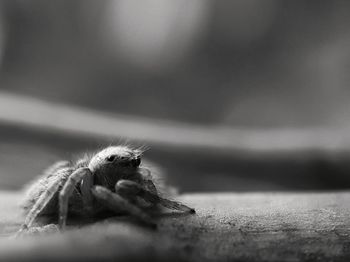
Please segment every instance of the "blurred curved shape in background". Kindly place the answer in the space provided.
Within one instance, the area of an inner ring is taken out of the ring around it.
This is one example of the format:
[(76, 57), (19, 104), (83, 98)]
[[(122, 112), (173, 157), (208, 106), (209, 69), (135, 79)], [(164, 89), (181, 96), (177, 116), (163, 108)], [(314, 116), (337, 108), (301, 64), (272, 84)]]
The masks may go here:
[(237, 0), (233, 1), (215, 1), (217, 2), (214, 7), (214, 19), (213, 28), (216, 35), (223, 42), (229, 45), (242, 46), (261, 40), (271, 28), (275, 20), (279, 4), (277, 1), (273, 0), (264, 1), (254, 0)]
[(2, 61), (4, 53), (5, 42), (6, 38), (5, 33), (5, 25), (3, 17), (3, 13), (1, 7), (1, 1), (0, 4), (0, 68), (1, 70)]
[(107, 42), (111, 42), (112, 47), (117, 54), (123, 56), (129, 63), (144, 67), (153, 71), (158, 71), (173, 65), (185, 58), (200, 37), (205, 28), (207, 17), (208, 1), (198, 0), (180, 0), (176, 1), (170, 0), (152, 0), (138, 1), (122, 0), (120, 1), (111, 1), (106, 5), (105, 16), (105, 30), (107, 38)]

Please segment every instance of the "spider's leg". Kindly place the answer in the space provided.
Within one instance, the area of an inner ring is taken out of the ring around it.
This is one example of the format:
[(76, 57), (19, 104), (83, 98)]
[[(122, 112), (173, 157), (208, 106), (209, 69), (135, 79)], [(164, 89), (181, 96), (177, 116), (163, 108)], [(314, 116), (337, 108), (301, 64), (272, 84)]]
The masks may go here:
[(33, 223), (37, 217), (38, 215), (46, 206), (58, 191), (60, 187), (64, 184), (68, 176), (71, 172), (71, 168), (65, 168), (56, 172), (61, 172), (61, 174), (57, 175), (60, 179), (53, 181), (51, 185), (42, 193), (34, 205), (31, 209), (26, 217), (25, 221), (22, 225), (20, 229), (17, 234), (17, 236), (21, 234), (21, 232), (29, 228)]
[[(66, 222), (67, 218), (68, 208), (68, 204), (69, 198), (72, 194), (77, 184), (78, 183), (88, 176), (92, 176), (91, 172), (88, 168), (84, 167), (80, 168), (79, 168), (72, 173), (68, 178), (59, 194), (59, 228), (63, 230), (65, 229)], [(83, 193), (87, 193), (86, 192), (85, 188)], [(87, 198), (83, 198), (83, 200), (86, 199)]]
[(81, 196), (85, 210), (89, 216), (90, 215), (93, 213), (93, 196), (91, 190), (93, 186), (94, 182), (94, 178), (90, 170), (87, 171), (88, 174), (83, 177), (80, 183)]
[(113, 193), (113, 192), (108, 189), (101, 186), (95, 186), (92, 190), (94, 196), (107, 206), (110, 210), (115, 211), (123, 211), (139, 219), (139, 220), (152, 227), (156, 227), (156, 225), (146, 213), (141, 209), (125, 198), (118, 194)]
[(159, 196), (156, 191), (152, 190), (152, 188), (149, 183), (153, 184), (152, 181), (148, 180), (148, 185), (146, 184), (151, 190), (147, 188), (147, 189), (143, 187), (139, 184), (133, 181), (129, 180), (119, 180), (117, 184), (116, 185), (116, 192), (118, 192), (123, 195), (131, 195), (135, 196), (136, 195), (142, 198), (148, 202), (155, 204), (159, 204), (167, 208), (177, 210), (184, 212), (195, 213), (194, 209), (187, 206), (178, 202), (166, 199)]

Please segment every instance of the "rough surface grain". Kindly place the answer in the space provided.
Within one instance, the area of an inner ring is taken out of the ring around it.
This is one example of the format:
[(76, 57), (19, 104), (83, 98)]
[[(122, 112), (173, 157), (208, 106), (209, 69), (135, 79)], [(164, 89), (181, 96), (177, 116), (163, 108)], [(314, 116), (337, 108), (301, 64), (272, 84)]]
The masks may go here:
[(152, 231), (129, 223), (127, 218), (113, 218), (91, 225), (80, 227), (76, 226), (62, 234), (58, 233), (45, 236), (35, 236), (17, 240), (9, 239), (8, 235), (16, 230), (22, 220), (15, 205), (20, 197), (20, 193), (4, 192), (0, 194), (1, 213), (0, 218), (0, 261), (38, 261), (42, 260), (71, 261), (76, 260), (87, 261), (91, 260), (120, 261), (124, 259), (139, 261), (151, 259), (156, 260), (209, 261), (350, 261), (350, 193), (293, 193), (201, 194), (189, 194), (181, 197), (182, 201), (196, 208), (197, 215), (178, 215), (170, 214), (162, 215), (158, 220), (158, 230)]

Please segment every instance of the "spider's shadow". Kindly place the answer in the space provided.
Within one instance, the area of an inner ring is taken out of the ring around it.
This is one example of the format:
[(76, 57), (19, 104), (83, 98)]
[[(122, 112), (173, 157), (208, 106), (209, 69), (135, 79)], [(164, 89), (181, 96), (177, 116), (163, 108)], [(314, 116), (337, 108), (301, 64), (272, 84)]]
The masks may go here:
[[(131, 224), (143, 226), (143, 223), (133, 217), (129, 215), (123, 214), (119, 214), (112, 212), (108, 212), (103, 212), (93, 217), (70, 216), (70, 217), (67, 221), (67, 226), (80, 227), (90, 225), (96, 223), (101, 223), (118, 222)], [(164, 218), (172, 217), (174, 218), (183, 217), (191, 215), (191, 213), (186, 213), (173, 211), (171, 212), (151, 212), (151, 216), (156, 223), (159, 219)], [(38, 224), (43, 225), (52, 223), (57, 224), (59, 220), (55, 217), (51, 216), (42, 216), (38, 218)]]
[(176, 218), (179, 217), (183, 217), (193, 215), (193, 213), (184, 212), (180, 212), (172, 211), (173, 212), (168, 212), (158, 213), (156, 216), (156, 218), (163, 218), (172, 217)]

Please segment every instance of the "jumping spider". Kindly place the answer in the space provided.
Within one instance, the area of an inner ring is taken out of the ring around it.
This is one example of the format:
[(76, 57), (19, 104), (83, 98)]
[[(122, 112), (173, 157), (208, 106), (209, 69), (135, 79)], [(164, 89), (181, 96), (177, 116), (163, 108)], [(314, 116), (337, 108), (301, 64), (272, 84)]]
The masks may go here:
[(26, 218), (17, 235), (21, 234), (33, 226), (38, 217), (45, 216), (58, 216), (58, 228), (64, 231), (68, 213), (88, 218), (95, 217), (100, 213), (108, 210), (118, 214), (128, 214), (150, 225), (155, 225), (152, 221), (148, 210), (161, 206), (178, 211), (194, 213), (194, 209), (178, 202), (161, 197), (155, 185), (155, 179), (147, 168), (140, 166), (142, 151), (125, 146), (110, 146), (91, 156), (87, 155), (75, 162), (61, 161), (51, 166), (44, 172), (43, 176), (30, 186), (22, 206), (26, 214)]

